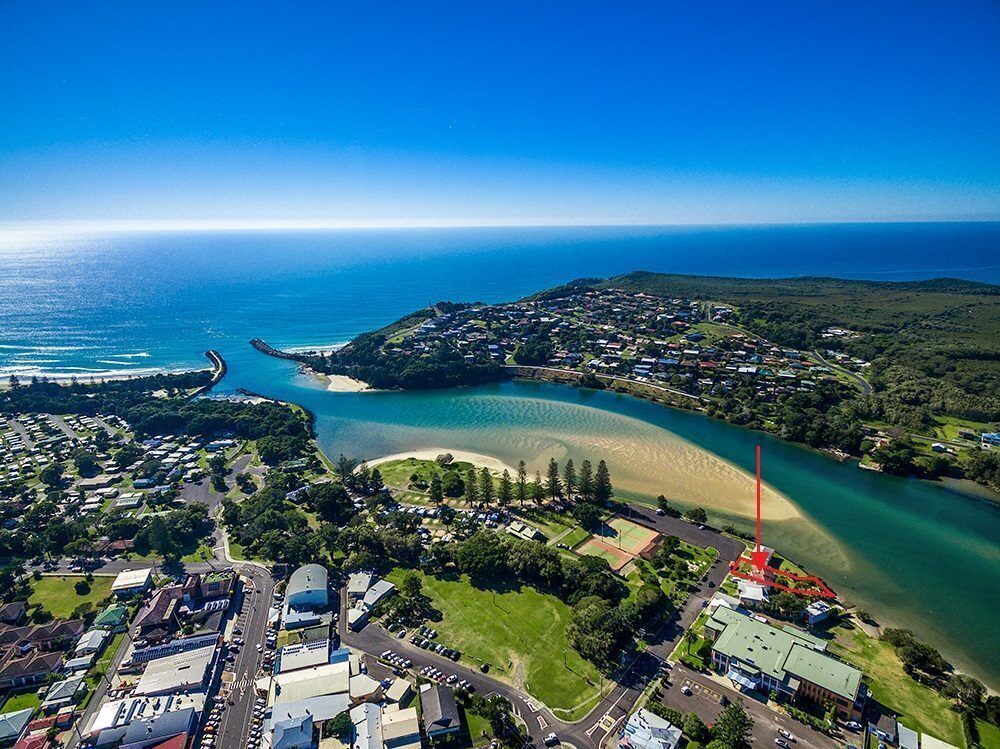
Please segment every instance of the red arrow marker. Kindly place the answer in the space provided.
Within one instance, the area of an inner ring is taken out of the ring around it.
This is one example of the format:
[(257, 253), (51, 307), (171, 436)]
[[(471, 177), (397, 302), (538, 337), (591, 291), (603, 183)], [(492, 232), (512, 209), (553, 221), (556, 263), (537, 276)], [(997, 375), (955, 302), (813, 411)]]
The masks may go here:
[(756, 548), (750, 555), (752, 565), (758, 574), (763, 575), (764, 569), (766, 567), (768, 555), (766, 551), (762, 550), (761, 541), (761, 448), (758, 444), (756, 447)]

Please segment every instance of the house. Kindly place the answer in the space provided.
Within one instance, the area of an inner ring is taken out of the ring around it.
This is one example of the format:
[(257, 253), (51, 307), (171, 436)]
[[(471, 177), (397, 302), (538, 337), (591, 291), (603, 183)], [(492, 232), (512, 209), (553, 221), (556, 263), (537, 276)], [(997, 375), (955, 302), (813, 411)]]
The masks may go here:
[(376, 607), (381, 601), (389, 597), (395, 593), (396, 588), (394, 584), (386, 580), (380, 580), (371, 586), (363, 598), (363, 604), (369, 609)]
[(385, 698), (387, 702), (391, 704), (395, 703), (404, 706), (408, 704), (412, 698), (413, 694), (412, 685), (410, 681), (401, 677), (394, 680), (390, 686), (385, 692)]
[(461, 726), (460, 718), (453, 691), (449, 688), (434, 683), (420, 695), (424, 726), (428, 737), (432, 738), (457, 732)]
[(806, 623), (810, 626), (814, 626), (828, 619), (835, 612), (834, 608), (824, 601), (820, 600), (812, 603), (806, 608), (804, 614)]
[(891, 745), (895, 745), (897, 740), (897, 721), (896, 716), (883, 706), (877, 703), (873, 702), (869, 707), (867, 718), (867, 726), (868, 732), (878, 737), (880, 741), (884, 742)]
[(382, 737), (384, 749), (420, 749), (421, 743), (420, 726), (416, 708), (402, 708), (397, 704), (387, 706), (382, 709)]
[(304, 749), (312, 745), (313, 731), (313, 718), (307, 711), (299, 715), (286, 717), (273, 722), (271, 726), (271, 749)]
[(899, 749), (919, 749), (919, 738), (917, 732), (901, 724), (897, 724), (898, 738), (898, 743)]
[(150, 661), (135, 686), (132, 696), (151, 696), (202, 688), (206, 685), (216, 653), (215, 646), (197, 649)]
[(173, 711), (154, 717), (135, 720), (123, 727), (100, 732), (95, 746), (106, 746), (120, 740), (120, 749), (150, 749), (178, 736), (189, 736), (194, 732), (196, 725), (196, 712), (192, 707), (183, 710)]
[(102, 651), (109, 636), (107, 631), (100, 629), (91, 629), (82, 636), (78, 642), (74, 650), (74, 657), (76, 657), (93, 654), (98, 654)]
[(830, 703), (835, 706), (838, 716), (846, 720), (861, 720), (868, 690), (862, 682), (862, 672), (825, 653), (826, 643), (798, 629), (774, 627), (732, 609), (719, 606), (705, 623), (705, 636), (711, 643), (712, 665), (741, 689), (766, 693), (773, 691), (793, 700), (807, 700), (823, 705)]
[(176, 615), (182, 593), (182, 589), (176, 585), (168, 588), (163, 588), (155, 592), (152, 597), (138, 612), (133, 623), (135, 638), (156, 642), (170, 637), (177, 625)]
[(111, 604), (100, 613), (99, 612), (91, 627), (104, 629), (114, 633), (124, 631), (125, 627), (125, 622), (128, 611), (124, 605), (118, 604)]
[(284, 673), (331, 663), (330, 639), (320, 639), (286, 645), (281, 648), (278, 654), (276, 673)]
[(22, 652), (32, 649), (43, 651), (49, 651), (65, 649), (76, 642), (83, 633), (86, 627), (84, 620), (57, 620), (46, 624), (20, 627), (0, 626), (0, 647), (7, 646), (15, 646)]
[(991, 433), (983, 433), (981, 436), (981, 445), (983, 448), (1000, 447), (1000, 432), (993, 432)]
[(372, 574), (365, 572), (354, 572), (348, 577), (347, 592), (349, 602), (354, 602), (362, 599), (372, 585)]
[(382, 742), (382, 710), (378, 705), (371, 703), (363, 703), (350, 710), (349, 714), (354, 726), (354, 738), (351, 745), (352, 749), (383, 749)]
[(83, 675), (71, 677), (54, 683), (50, 686), (41, 705), (41, 709), (45, 712), (54, 712), (69, 705), (73, 705), (82, 694), (86, 692), (87, 685)]
[(623, 749), (675, 749), (680, 741), (682, 734), (681, 728), (674, 726), (668, 721), (655, 715), (643, 708), (641, 708), (631, 715), (619, 735), (619, 746)]
[(15, 626), (19, 624), (24, 617), (27, 605), (26, 601), (18, 601), (0, 605), (0, 623)]
[(545, 536), (537, 529), (520, 521), (514, 520), (507, 527), (507, 532), (512, 535), (523, 540), (534, 541), (545, 541)]
[(152, 586), (152, 572), (150, 568), (145, 569), (125, 570), (118, 574), (112, 586), (112, 592), (118, 599), (126, 599), (146, 592)]
[(18, 739), (35, 712), (33, 708), (26, 708), (21, 710), (0, 714), (0, 744), (5, 744), (12, 743)]

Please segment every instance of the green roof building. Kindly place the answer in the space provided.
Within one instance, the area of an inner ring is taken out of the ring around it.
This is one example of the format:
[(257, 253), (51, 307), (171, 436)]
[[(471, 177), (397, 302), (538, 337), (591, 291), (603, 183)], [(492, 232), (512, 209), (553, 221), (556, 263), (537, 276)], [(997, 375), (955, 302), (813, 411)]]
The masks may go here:
[(719, 606), (705, 624), (706, 635), (712, 642), (712, 665), (742, 689), (777, 693), (794, 700), (805, 699), (821, 704), (835, 703), (839, 716), (846, 720), (860, 720), (868, 690), (863, 684), (861, 671), (827, 654), (825, 642), (805, 632), (789, 627), (775, 627), (734, 610)]
[(114, 604), (109, 606), (96, 617), (92, 625), (93, 628), (99, 628), (114, 631), (123, 630), (125, 626), (125, 621), (127, 617), (127, 609), (124, 605)]

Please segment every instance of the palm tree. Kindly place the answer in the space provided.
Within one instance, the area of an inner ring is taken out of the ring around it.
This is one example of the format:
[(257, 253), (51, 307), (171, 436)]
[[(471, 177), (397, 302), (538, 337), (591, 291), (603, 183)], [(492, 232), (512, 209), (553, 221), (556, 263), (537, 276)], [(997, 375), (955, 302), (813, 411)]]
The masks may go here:
[(684, 632), (683, 638), (686, 644), (687, 655), (691, 655), (691, 645), (698, 640), (698, 636), (690, 629)]

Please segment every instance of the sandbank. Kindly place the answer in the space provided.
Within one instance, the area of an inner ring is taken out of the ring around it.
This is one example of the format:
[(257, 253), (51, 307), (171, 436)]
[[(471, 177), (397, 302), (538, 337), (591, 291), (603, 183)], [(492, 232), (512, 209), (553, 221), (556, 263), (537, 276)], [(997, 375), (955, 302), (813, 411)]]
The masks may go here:
[(451, 454), (455, 462), (466, 462), (498, 472), (506, 470), (512, 474), (516, 474), (516, 468), (496, 458), (478, 453), (447, 448), (428, 448), (383, 456), (366, 462), (371, 467), (387, 462), (412, 458), (423, 460), (435, 460), (437, 456), (446, 453)]

